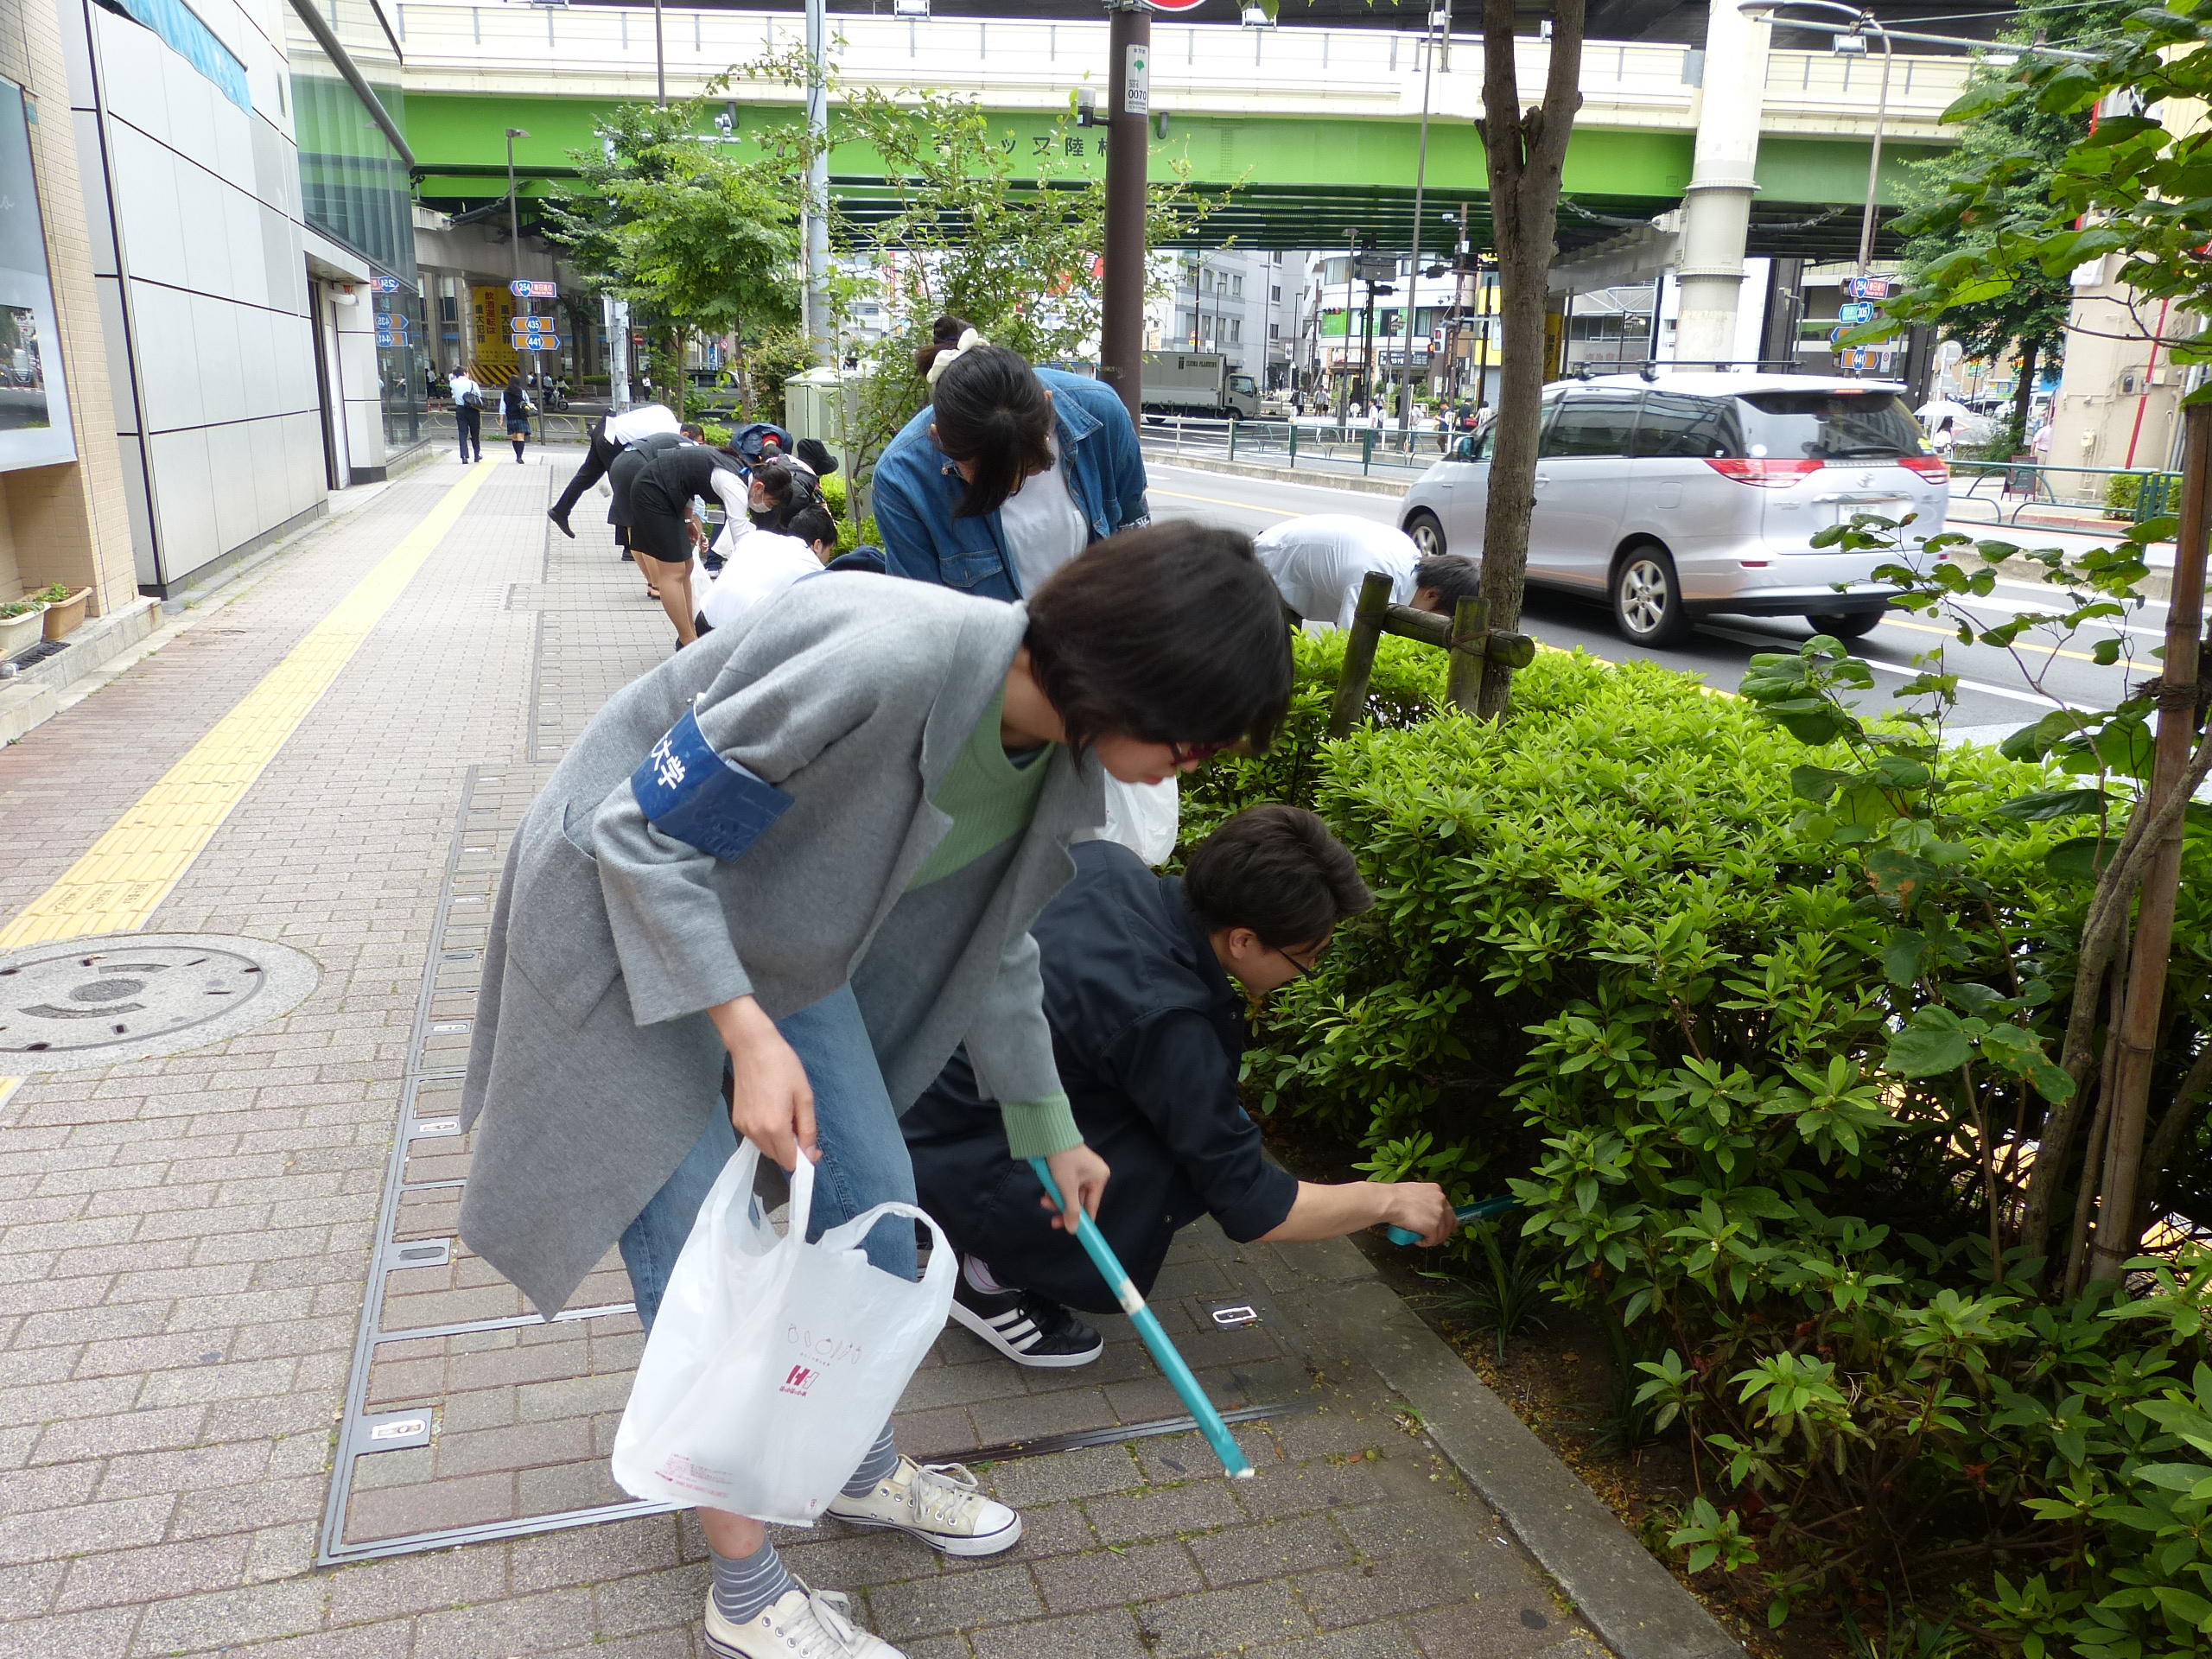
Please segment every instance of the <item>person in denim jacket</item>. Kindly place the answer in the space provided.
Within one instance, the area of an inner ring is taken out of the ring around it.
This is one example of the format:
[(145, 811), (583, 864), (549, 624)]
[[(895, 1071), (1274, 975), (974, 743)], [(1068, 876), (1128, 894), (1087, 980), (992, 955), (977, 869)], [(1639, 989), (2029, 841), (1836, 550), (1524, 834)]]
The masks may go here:
[(873, 501), (890, 573), (1008, 601), (1020, 600), (1084, 546), (1149, 520), (1145, 469), (1134, 425), (1114, 389), (1092, 378), (1032, 366), (1019, 353), (983, 341), (963, 321), (947, 317), (936, 323), (933, 343), (918, 354), (918, 365), (930, 378), (933, 402), (913, 417), (887, 448), (874, 470)]

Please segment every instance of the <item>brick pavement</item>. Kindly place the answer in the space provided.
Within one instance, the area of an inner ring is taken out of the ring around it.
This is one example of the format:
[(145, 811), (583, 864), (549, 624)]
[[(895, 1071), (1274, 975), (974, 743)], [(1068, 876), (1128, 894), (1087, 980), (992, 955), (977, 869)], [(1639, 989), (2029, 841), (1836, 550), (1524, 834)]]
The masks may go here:
[[(446, 1109), (501, 832), (601, 699), (668, 648), (668, 626), (597, 525), (549, 546), (542, 508), (569, 456), (550, 467), (496, 464), (429, 561), (153, 917), (152, 929), (275, 938), (315, 958), (321, 982), (292, 1014), (224, 1044), (108, 1069), (31, 1074), (0, 1112), (0, 1657), (223, 1654), (265, 1659), (515, 1659), (588, 1651), (611, 1659), (693, 1656), (704, 1573), (696, 1528), (666, 1513), (317, 1569), (319, 1528), (341, 1471), (340, 1546), (618, 1501), (602, 1461), (639, 1338), (627, 1314), (381, 1344), (360, 1382), (366, 1410), (432, 1410), (438, 1436), (424, 1449), (339, 1456), (365, 1289), (376, 1280), (385, 1332), (518, 1313), (512, 1294), (469, 1259), (385, 1273), (378, 1256), (395, 1128), (418, 1130)], [(1009, 1557), (950, 1563), (904, 1540), (823, 1529), (785, 1535), (799, 1572), (853, 1593), (865, 1619), (916, 1657), (1257, 1653), (1288, 1659), (1564, 1659), (1602, 1650), (1338, 1332), (1307, 1329), (1298, 1315), (1344, 1258), (1295, 1248), (1231, 1247), (1216, 1233), (1180, 1249), (1158, 1299), (1217, 1400), (1293, 1408), (1238, 1430), (1261, 1474), (1230, 1484), (1194, 1437), (1134, 1440), (995, 1464), (987, 1482), (1027, 1516), (1029, 1536)], [(264, 674), (462, 475), (443, 462), (283, 556), (202, 626), (0, 754), (0, 918), (22, 910)], [(901, 1433), (925, 1454), (1172, 1415), (1173, 1402), (1118, 1319), (1104, 1360), (1077, 1373), (1022, 1373), (950, 1332), (910, 1392)], [(388, 1214), (394, 1239), (448, 1237), (464, 1140), (408, 1138)], [(1240, 1301), (1262, 1313), (1257, 1325), (1218, 1329), (1211, 1310)], [(579, 1299), (620, 1300), (613, 1275)]]

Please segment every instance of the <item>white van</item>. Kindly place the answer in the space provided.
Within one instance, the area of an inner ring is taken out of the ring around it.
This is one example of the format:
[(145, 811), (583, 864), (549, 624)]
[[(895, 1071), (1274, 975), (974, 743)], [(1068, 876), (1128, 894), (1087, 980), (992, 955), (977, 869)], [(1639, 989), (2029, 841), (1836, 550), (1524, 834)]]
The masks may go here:
[[(1797, 375), (1688, 372), (1611, 376), (1546, 387), (1527, 565), (1529, 583), (1606, 598), (1625, 638), (1654, 647), (1681, 639), (1696, 617), (1718, 613), (1802, 615), (1823, 632), (1854, 639), (1878, 625), (1892, 590), (1871, 582), (1872, 571), (1890, 556), (1812, 548), (1814, 534), (1864, 512), (1897, 520), (1913, 513), (1910, 538), (1939, 531), (1948, 504), (1948, 473), (1902, 399), (1900, 384)], [(1431, 467), (1403, 499), (1401, 526), (1426, 553), (1481, 554), (1491, 433), (1486, 424)]]

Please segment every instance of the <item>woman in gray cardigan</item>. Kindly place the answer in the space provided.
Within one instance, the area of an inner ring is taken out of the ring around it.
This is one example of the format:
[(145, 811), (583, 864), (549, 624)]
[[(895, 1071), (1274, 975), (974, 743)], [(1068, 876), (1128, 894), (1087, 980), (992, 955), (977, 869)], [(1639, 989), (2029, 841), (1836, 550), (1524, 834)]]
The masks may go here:
[[(1124, 534), (1077, 558), (1023, 607), (853, 574), (810, 577), (683, 652), (611, 699), (563, 761), (515, 836), (493, 921), (462, 1109), (476, 1139), (461, 1224), (463, 1238), (550, 1316), (618, 1242), (648, 1324), (703, 1195), (742, 1133), (787, 1170), (800, 1155), (817, 1161), (812, 1233), (914, 1189), (896, 1118), (962, 1043), (1005, 1116), (1011, 1155), (1047, 1157), (1068, 1200), (1094, 1211), (1108, 1171), (1080, 1141), (1058, 1080), (1029, 922), (1071, 873), (1067, 841), (1101, 818), (1102, 774), (1147, 782), (1192, 768), (1223, 746), (1268, 737), (1288, 702), (1291, 663), (1274, 589), (1242, 535), (1180, 521)], [(784, 1568), (757, 1521), (702, 1509), (715, 1583), (706, 1610), (708, 1650), (735, 1659), (897, 1659)], [(888, 1428), (828, 1510), (849, 1522), (900, 1529), (948, 1554), (981, 1556), (1012, 1547), (1021, 1522), (957, 1465), (924, 1467), (896, 1453)], [(881, 1224), (865, 1244), (877, 1267), (914, 1276), (912, 1227)]]

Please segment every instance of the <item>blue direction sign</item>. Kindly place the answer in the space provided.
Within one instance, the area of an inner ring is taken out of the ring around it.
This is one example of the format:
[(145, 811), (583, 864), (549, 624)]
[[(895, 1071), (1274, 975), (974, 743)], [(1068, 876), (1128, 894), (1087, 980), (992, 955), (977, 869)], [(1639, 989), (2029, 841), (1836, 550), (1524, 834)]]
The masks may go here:
[(1853, 324), (1869, 322), (1874, 319), (1876, 308), (1872, 302), (1861, 301), (1843, 303), (1839, 310), (1843, 323)]
[(402, 291), (404, 286), (396, 276), (380, 274), (374, 277), (372, 285), (373, 292), (381, 295), (396, 294)]
[(511, 345), (515, 351), (552, 353), (561, 352), (563, 348), (561, 337), (551, 334), (514, 335), (511, 340)]
[(1845, 279), (1844, 292), (1848, 298), (1858, 300), (1877, 300), (1890, 297), (1892, 288), (1892, 280), (1885, 276), (1862, 276)]

